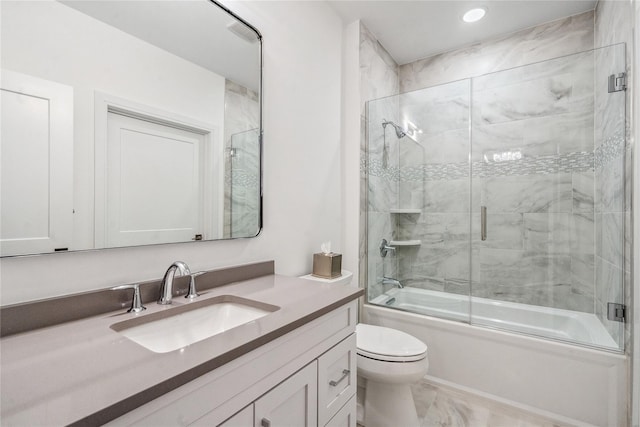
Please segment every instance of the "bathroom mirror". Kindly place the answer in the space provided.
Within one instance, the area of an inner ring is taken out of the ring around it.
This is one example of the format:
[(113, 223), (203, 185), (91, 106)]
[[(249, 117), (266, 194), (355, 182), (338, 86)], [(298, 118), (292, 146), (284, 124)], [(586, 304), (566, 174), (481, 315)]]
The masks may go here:
[(6, 256), (257, 236), (261, 227), (261, 37), (257, 30), (217, 3), (207, 0), (127, 1), (1, 1), (1, 100), (0, 255)]

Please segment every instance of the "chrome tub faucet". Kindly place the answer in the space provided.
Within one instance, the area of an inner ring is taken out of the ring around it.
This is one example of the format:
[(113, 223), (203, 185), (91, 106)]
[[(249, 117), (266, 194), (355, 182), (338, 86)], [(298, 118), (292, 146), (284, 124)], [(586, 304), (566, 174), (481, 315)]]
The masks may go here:
[(399, 280), (392, 278), (387, 277), (383, 277), (382, 284), (383, 285), (392, 285), (401, 289), (405, 287), (404, 286)]

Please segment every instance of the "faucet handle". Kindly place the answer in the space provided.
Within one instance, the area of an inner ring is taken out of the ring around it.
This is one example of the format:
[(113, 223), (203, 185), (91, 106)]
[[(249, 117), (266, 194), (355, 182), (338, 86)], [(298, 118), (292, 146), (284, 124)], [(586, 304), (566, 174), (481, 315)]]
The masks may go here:
[(199, 296), (199, 295), (196, 290), (195, 278), (205, 273), (205, 271), (199, 271), (201, 272), (191, 273), (190, 276), (190, 280), (189, 287), (187, 295), (186, 294), (184, 298), (193, 299)]
[(127, 311), (137, 313), (142, 311), (146, 309), (142, 304), (139, 287), (139, 284), (135, 284), (131, 285), (125, 285), (117, 286), (110, 289), (112, 290), (133, 289), (133, 298), (131, 308)]
[(386, 239), (382, 239), (381, 243), (379, 247), (380, 255), (381, 257), (385, 258), (387, 254), (389, 251), (393, 251), (395, 255), (396, 248), (392, 246), (390, 246), (388, 241)]

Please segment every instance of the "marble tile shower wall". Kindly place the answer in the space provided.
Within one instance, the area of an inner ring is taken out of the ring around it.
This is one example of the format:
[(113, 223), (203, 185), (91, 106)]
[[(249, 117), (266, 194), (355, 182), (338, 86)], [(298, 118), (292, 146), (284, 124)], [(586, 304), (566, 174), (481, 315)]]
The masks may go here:
[[(361, 199), (360, 235), (367, 238), (361, 239), (360, 254), (360, 271), (367, 274), (360, 274), (360, 285), (367, 290), (369, 298), (373, 298), (381, 293), (381, 279), (383, 275), (395, 276), (397, 267), (394, 257), (389, 256), (383, 260), (379, 255), (379, 246), (382, 238), (392, 239), (395, 230), (389, 214), (389, 207), (397, 204), (398, 184), (384, 173), (398, 163), (398, 145), (394, 135), (389, 128), (384, 135), (382, 125), (383, 119), (398, 121), (398, 108), (397, 99), (388, 98), (368, 106), (369, 110), (367, 115), (367, 101), (396, 95), (399, 89), (398, 66), (390, 55), (364, 25), (360, 24), (360, 72), (361, 114), (361, 165), (360, 169)], [(367, 170), (370, 162), (383, 168), (380, 176), (367, 176)], [(367, 145), (367, 137), (371, 141)]]
[[(594, 312), (593, 266), (593, 239), (583, 238), (594, 234), (580, 232), (593, 227), (593, 56), (585, 55), (490, 75), (474, 81), (472, 94), (467, 82), (444, 83), (583, 51), (593, 48), (593, 11), (519, 32), (509, 36), (400, 66), (400, 117), (414, 123), (423, 132), (416, 135), (417, 143), (401, 143), (401, 165), (386, 177), (399, 181), (398, 207), (422, 208), (422, 214), (397, 215), (397, 239), (422, 239), (422, 246), (400, 249), (397, 258), (399, 276), (407, 285), (468, 294), (470, 271), (474, 272), (474, 295), (506, 300)], [(469, 218), (469, 208), (478, 213), (480, 204), (492, 206), (488, 221), (491, 238), (484, 242), (478, 241), (479, 217)], [(516, 149), (524, 156), (518, 162), (484, 163), (484, 155), (500, 154)], [(473, 105), (473, 147), (471, 151), (468, 117), (471, 101)], [(469, 263), (469, 231), (473, 235), (473, 270)], [(473, 156), (471, 171), (468, 162), (470, 150)]]
[(381, 282), (383, 277), (398, 277), (398, 265), (393, 254), (383, 258), (379, 254), (379, 248), (383, 237), (389, 241), (396, 238), (395, 224), (389, 214), (390, 208), (398, 205), (399, 183), (395, 176), (399, 159), (399, 141), (393, 129), (389, 126), (385, 129), (382, 125), (383, 121), (389, 121), (398, 122), (398, 104), (397, 97), (393, 96), (367, 104), (367, 132), (369, 140), (366, 168), (368, 175), (368, 245), (369, 263), (368, 274), (370, 287), (368, 296), (373, 297), (381, 292)]
[[(473, 237), (473, 295), (510, 301), (593, 312), (593, 266), (594, 248), (593, 233), (593, 53), (586, 53), (474, 78), (470, 93), (470, 79), (399, 95), (401, 116), (417, 125), (422, 133), (416, 135), (418, 144), (404, 144), (396, 177), (400, 184), (399, 201), (402, 207), (422, 208), (422, 215), (403, 215), (398, 218), (397, 236), (402, 240), (421, 239), (421, 247), (401, 249), (398, 255), (399, 275), (410, 286), (468, 294), (470, 284), (469, 231)], [(474, 217), (470, 228), (469, 208), (478, 213), (480, 205), (488, 206), (489, 238), (482, 243), (478, 238), (479, 218)], [(518, 153), (511, 161), (495, 161), (494, 156)], [(469, 123), (471, 104), (473, 145), (470, 145)], [(469, 151), (471, 155), (472, 192), (469, 179)]]
[(400, 93), (416, 90), (529, 64), (583, 51), (593, 48), (594, 36), (594, 13), (590, 11), (581, 14), (533, 27), (493, 40), (477, 43), (470, 46), (436, 55), (407, 64), (401, 65), (399, 69), (400, 85)]
[(473, 294), (482, 297), (588, 312), (594, 312), (594, 250), (593, 227), (594, 216), (593, 170), (594, 55), (590, 52), (565, 57), (488, 75), (473, 79), (473, 135), (472, 162), (479, 200), (472, 210), (476, 212), (486, 205), (488, 214), (488, 236), (486, 241), (474, 240)]
[(407, 136), (402, 140), (399, 170), (397, 176), (399, 183), (399, 208), (421, 209), (421, 214), (395, 214), (398, 240), (421, 240), (421, 246), (401, 247), (397, 249), (398, 277), (405, 285), (422, 288), (468, 294), (469, 284), (469, 219), (470, 199), (469, 160), (470, 138), (469, 132), (470, 92), (469, 79), (399, 95), (401, 116), (406, 127), (409, 121), (419, 129), (412, 137)]

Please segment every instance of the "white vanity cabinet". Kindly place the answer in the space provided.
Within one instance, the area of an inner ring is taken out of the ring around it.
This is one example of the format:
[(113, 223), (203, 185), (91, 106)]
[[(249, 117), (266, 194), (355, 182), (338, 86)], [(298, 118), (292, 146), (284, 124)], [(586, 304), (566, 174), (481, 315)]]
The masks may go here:
[(356, 337), (354, 333), (321, 356), (318, 360), (318, 426), (325, 426), (334, 416), (350, 399), (356, 392), (356, 375), (357, 371), (356, 364)]
[[(356, 385), (355, 346), (356, 348), (355, 333), (351, 335), (329, 350), (313, 362), (277, 386), (259, 399), (251, 406), (245, 408), (218, 427), (240, 427), (253, 425), (257, 427), (311, 427), (315, 426), (356, 427), (356, 403), (355, 399)], [(199, 426), (212, 425), (206, 415), (193, 425)]]
[(324, 427), (356, 427), (357, 413), (356, 397), (354, 394), (350, 399), (329, 421)]
[[(317, 362), (314, 361), (280, 384), (253, 403), (222, 423), (217, 427), (269, 427), (288, 426), (311, 427), (317, 426), (317, 407), (316, 403), (317, 393)], [(212, 412), (197, 421), (193, 426), (212, 426), (215, 421), (215, 413)]]
[(312, 427), (336, 426), (355, 427), (356, 360), (355, 355), (356, 348), (355, 333), (357, 302), (353, 300), (316, 319), (304, 324), (250, 352), (110, 422), (111, 426), (135, 425), (140, 426), (171, 426), (278, 427)]
[[(254, 426), (254, 406), (255, 405), (251, 404), (233, 416), (229, 419), (218, 426), (219, 427), (237, 427)], [(211, 426), (210, 422), (209, 417), (205, 416), (193, 425)]]
[(311, 427), (317, 427), (317, 361), (310, 364), (276, 387), (254, 403), (255, 427), (281, 427), (288, 426)]

